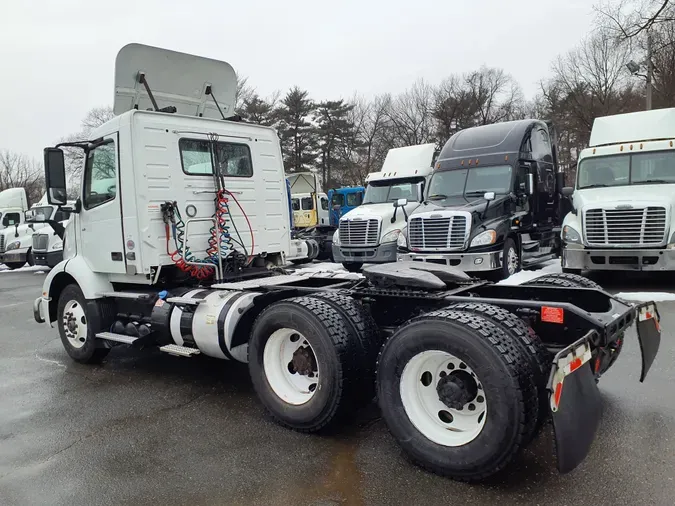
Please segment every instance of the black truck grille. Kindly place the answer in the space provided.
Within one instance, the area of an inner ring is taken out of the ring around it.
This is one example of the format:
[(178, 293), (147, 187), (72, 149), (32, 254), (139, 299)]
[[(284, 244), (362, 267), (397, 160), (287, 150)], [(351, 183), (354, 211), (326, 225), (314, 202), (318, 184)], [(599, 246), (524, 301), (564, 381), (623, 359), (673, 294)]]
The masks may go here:
[(5, 251), (5, 236), (0, 231), (0, 253), (4, 253)]
[(454, 216), (439, 218), (433, 218), (419, 217), (411, 219), (408, 226), (408, 238), (410, 248), (424, 250), (458, 250), (464, 247), (469, 231), (469, 221), (465, 215), (452, 215)]

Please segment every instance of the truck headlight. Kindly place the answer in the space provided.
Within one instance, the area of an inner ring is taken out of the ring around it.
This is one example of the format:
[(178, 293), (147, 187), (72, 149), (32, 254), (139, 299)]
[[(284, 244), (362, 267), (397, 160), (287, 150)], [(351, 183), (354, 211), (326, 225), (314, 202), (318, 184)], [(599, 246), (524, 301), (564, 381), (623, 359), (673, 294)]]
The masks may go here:
[(474, 237), (470, 244), (470, 247), (476, 247), (490, 245), (495, 243), (497, 235), (495, 230), (487, 230)]
[(400, 234), (402, 232), (398, 229), (396, 229), (389, 232), (382, 237), (381, 243), (388, 243), (397, 242)]
[(52, 245), (50, 249), (53, 251), (62, 249), (63, 245), (64, 244), (60, 241)]
[(568, 225), (563, 226), (562, 238), (563, 242), (572, 243), (581, 243), (581, 237), (579, 233), (574, 229)]
[(332, 240), (332, 243), (337, 246), (340, 246), (339, 229), (334, 232)]
[(21, 246), (21, 242), (19, 241), (15, 241), (7, 245), (6, 251), (14, 250), (15, 249), (19, 249)]
[(406, 238), (407, 233), (407, 229), (405, 229), (401, 231), (402, 232), (398, 235), (397, 242), (397, 247), (400, 248), (407, 248), (407, 236)]

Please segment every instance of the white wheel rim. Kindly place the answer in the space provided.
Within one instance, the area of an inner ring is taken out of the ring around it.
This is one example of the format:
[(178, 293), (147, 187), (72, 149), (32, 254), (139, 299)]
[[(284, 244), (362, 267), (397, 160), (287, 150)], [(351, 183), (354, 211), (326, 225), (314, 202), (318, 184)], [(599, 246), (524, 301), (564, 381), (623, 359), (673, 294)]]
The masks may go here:
[(85, 312), (83, 306), (76, 300), (70, 300), (65, 306), (62, 321), (62, 325), (69, 343), (74, 348), (80, 348), (85, 345), (87, 337), (87, 321)]
[[(312, 347), (302, 334), (293, 329), (283, 328), (274, 332), (268, 339), (263, 352), (263, 366), (265, 375), (270, 386), (276, 395), (285, 402), (294, 405), (301, 405), (311, 400), (319, 387), (319, 369), (316, 363), (316, 356)], [(299, 372), (295, 371), (293, 366), (296, 353), (312, 357), (314, 362), (310, 372), (306, 370)]]
[(515, 274), (517, 270), (518, 266), (518, 256), (514, 248), (509, 248), (507, 255), (507, 268), (510, 275)]
[[(428, 350), (414, 356), (404, 367), (400, 382), (400, 393), (404, 409), (411, 422), (426, 438), (440, 445), (452, 447), (462, 446), (472, 441), (482, 432), (487, 416), (487, 402), (483, 388), (475, 374), (467, 364), (450, 353), (437, 350)], [(476, 389), (475, 397), (463, 405), (461, 409), (452, 409), (440, 400), (437, 388), (440, 381), (450, 374), (458, 375), (467, 381), (472, 378)]]

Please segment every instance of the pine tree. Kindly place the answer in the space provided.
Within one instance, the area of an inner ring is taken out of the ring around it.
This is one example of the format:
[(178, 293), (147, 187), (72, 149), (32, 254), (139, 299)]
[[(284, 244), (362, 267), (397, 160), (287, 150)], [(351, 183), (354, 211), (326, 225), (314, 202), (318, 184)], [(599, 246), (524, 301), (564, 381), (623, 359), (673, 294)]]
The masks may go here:
[(316, 157), (316, 130), (310, 121), (311, 116), (315, 108), (315, 104), (308, 96), (308, 92), (294, 86), (282, 100), (277, 115), (279, 122), (278, 127), (285, 168), (290, 172), (305, 170), (315, 165)]
[(273, 126), (277, 121), (274, 101), (269, 101), (261, 98), (256, 94), (244, 100), (241, 110), (241, 115), (244, 120), (266, 126)]
[(320, 166), (322, 173), (322, 179), (326, 188), (330, 188), (335, 183), (333, 169), (341, 169), (344, 161), (339, 154), (341, 146), (354, 136), (354, 124), (349, 117), (354, 105), (346, 103), (341, 99), (337, 101), (325, 101), (318, 104), (315, 119), (318, 125), (317, 135), (320, 151)]

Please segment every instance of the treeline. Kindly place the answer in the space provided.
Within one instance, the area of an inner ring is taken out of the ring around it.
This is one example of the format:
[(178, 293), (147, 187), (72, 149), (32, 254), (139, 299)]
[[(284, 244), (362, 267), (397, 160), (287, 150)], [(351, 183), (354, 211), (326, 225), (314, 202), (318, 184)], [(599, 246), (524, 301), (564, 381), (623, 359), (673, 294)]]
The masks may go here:
[[(380, 168), (388, 150), (394, 147), (433, 142), (440, 148), (452, 134), (463, 128), (528, 117), (552, 120), (556, 126), (561, 163), (572, 181), (577, 154), (588, 144), (594, 117), (645, 110), (647, 38), (651, 41), (653, 108), (675, 107), (675, 6), (661, 0), (645, 0), (640, 3), (613, 3), (599, 6), (595, 31), (576, 48), (552, 61), (550, 77), (540, 82), (539, 92), (530, 100), (526, 100), (519, 84), (504, 69), (483, 67), (463, 75), (452, 75), (437, 85), (420, 79), (399, 95), (385, 94), (368, 99), (357, 95), (347, 99), (315, 101), (307, 90), (297, 87), (270, 97), (260, 97), (246, 79), (240, 80), (236, 110), (245, 120), (275, 127), (279, 132), (286, 170), (290, 172), (318, 168), (325, 188), (362, 183), (367, 173)], [(632, 75), (625, 64), (636, 61), (640, 69)]]

